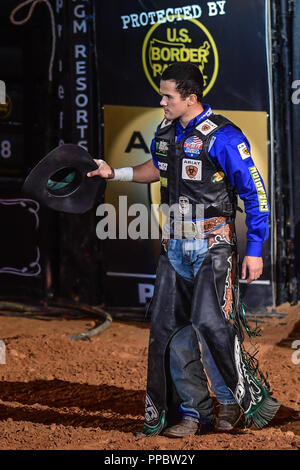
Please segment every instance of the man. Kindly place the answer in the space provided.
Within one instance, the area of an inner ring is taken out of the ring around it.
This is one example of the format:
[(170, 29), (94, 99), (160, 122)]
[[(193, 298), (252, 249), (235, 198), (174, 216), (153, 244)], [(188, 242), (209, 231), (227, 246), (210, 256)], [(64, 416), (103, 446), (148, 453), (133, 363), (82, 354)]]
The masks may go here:
[(199, 429), (203, 432), (212, 429), (215, 420), (212, 401), (208, 392), (203, 364), (220, 405), (216, 428), (220, 430), (230, 430), (235, 426), (244, 412), (247, 423), (262, 427), (274, 416), (280, 405), (269, 396), (268, 385), (253, 359), (242, 347), (245, 318), (239, 298), (238, 279), (238, 258), (234, 222), (237, 205), (237, 192), (244, 201), (247, 218), (247, 250), (242, 266), (242, 278), (249, 283), (261, 276), (263, 267), (261, 254), (263, 242), (267, 239), (269, 209), (264, 185), (251, 157), (249, 142), (239, 129), (224, 117), (214, 115), (208, 105), (202, 104), (203, 78), (198, 68), (192, 64), (181, 62), (170, 65), (161, 76), (160, 89), (165, 118), (159, 126), (151, 146), (153, 159), (133, 168), (113, 169), (102, 160), (95, 160), (99, 166), (98, 170), (88, 173), (88, 177), (96, 175), (109, 179), (147, 183), (161, 180), (161, 202), (169, 206), (177, 206), (177, 213), (172, 215), (164, 235), (162, 251), (157, 271), (155, 289), (151, 305), (151, 325), (148, 364), (148, 377), (144, 434), (149, 435), (163, 434), (172, 437), (182, 437), (195, 434)]

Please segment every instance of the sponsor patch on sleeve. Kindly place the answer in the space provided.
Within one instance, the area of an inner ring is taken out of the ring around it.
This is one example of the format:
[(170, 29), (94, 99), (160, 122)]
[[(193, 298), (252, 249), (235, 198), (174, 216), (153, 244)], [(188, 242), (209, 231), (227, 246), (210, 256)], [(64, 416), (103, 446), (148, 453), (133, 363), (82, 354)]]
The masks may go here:
[(201, 160), (197, 160), (184, 158), (182, 161), (182, 179), (197, 181), (201, 181), (202, 179), (202, 162)]
[(250, 153), (245, 143), (242, 143), (237, 146), (237, 147), (241, 156), (243, 160), (249, 157), (250, 157)]
[(269, 212), (267, 197), (264, 187), (259, 174), (255, 166), (251, 166), (250, 168), (249, 166), (249, 170), (257, 191), (258, 200), (259, 204), (259, 211), (262, 212)]

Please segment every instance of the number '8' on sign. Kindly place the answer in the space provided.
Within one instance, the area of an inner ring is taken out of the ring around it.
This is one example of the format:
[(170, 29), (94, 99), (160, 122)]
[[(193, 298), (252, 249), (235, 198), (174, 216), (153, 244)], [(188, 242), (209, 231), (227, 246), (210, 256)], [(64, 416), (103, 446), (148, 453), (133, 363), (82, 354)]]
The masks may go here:
[(3, 158), (9, 158), (12, 156), (11, 147), (11, 142), (7, 140), (2, 140), (0, 143), (0, 156)]

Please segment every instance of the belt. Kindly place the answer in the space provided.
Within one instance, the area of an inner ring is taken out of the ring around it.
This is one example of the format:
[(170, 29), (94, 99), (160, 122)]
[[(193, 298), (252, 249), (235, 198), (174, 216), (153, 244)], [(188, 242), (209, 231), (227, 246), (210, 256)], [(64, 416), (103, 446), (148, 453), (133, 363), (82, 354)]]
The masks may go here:
[(187, 238), (188, 239), (207, 238), (210, 232), (221, 225), (228, 223), (232, 220), (231, 218), (222, 216), (214, 217), (209, 219), (205, 219), (201, 221), (193, 222), (195, 221), (172, 221), (171, 225), (173, 229), (168, 233), (164, 233), (163, 236), (164, 239), (168, 239), (172, 238), (181, 239)]

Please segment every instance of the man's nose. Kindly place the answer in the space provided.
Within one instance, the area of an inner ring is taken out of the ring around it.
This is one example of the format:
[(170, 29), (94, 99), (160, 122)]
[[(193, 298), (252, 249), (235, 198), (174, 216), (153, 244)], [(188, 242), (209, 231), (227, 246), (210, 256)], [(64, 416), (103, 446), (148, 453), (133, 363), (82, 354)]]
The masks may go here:
[(165, 96), (164, 98), (163, 96), (160, 102), (161, 107), (162, 106), (166, 106), (167, 103), (166, 102)]

